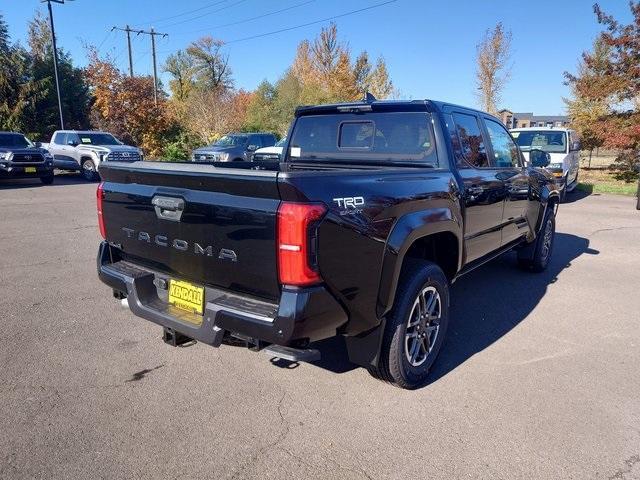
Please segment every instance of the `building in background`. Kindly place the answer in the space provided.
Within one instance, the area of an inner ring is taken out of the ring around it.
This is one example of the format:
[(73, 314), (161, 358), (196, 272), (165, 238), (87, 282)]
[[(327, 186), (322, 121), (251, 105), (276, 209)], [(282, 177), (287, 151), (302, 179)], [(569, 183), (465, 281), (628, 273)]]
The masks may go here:
[(564, 116), (534, 115), (530, 112), (522, 113), (514, 113), (507, 109), (503, 109), (498, 112), (498, 116), (507, 128), (547, 127), (568, 127), (570, 123), (570, 120), (568, 116)]

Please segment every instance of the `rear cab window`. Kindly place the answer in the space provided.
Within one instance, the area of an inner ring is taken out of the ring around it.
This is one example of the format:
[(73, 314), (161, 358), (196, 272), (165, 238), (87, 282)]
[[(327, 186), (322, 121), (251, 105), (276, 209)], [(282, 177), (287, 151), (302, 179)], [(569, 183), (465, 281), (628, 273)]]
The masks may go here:
[(437, 168), (439, 166), (435, 148), (431, 117), (428, 112), (373, 112), (364, 114), (360, 113), (314, 114), (300, 116), (295, 123), (291, 136), (286, 161), (291, 162), (344, 163), (351, 164), (397, 164)]

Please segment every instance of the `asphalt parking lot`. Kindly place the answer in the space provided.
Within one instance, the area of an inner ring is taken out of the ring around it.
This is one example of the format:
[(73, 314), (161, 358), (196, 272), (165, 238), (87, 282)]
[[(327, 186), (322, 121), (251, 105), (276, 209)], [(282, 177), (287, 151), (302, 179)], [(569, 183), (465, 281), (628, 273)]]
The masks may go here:
[(452, 326), (429, 385), (417, 391), (404, 391), (373, 380), (365, 370), (349, 365), (340, 340), (322, 343), (323, 360), (315, 364), (292, 365), (270, 360), (269, 356), (231, 347), (216, 349), (199, 344), (183, 348), (168, 347), (160, 340), (160, 328), (123, 310), (96, 276), (95, 256), (99, 239), (95, 210), (95, 185), (65, 174), (51, 187), (28, 181), (0, 184), (0, 393), (0, 478), (343, 478), (640, 479), (640, 214), (633, 198), (574, 194), (560, 208), (553, 260), (547, 272), (537, 275), (517, 270), (514, 255), (506, 255), (463, 278), (452, 287)]

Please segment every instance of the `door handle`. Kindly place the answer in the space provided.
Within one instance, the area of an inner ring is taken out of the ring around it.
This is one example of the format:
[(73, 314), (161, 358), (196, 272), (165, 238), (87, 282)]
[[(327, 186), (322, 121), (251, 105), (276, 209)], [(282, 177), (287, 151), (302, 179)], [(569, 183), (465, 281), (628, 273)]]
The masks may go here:
[(184, 208), (185, 204), (184, 200), (176, 198), (170, 197), (155, 196), (152, 200), (152, 205), (154, 206), (157, 217), (163, 219), (174, 221), (180, 221)]

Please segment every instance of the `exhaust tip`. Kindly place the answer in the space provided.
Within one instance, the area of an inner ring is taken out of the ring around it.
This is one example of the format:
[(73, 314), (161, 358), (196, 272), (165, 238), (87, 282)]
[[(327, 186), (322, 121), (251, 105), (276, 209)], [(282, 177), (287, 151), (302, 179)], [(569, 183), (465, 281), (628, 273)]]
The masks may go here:
[(127, 298), (123, 298), (120, 303), (123, 308), (128, 309), (129, 307), (128, 300)]

